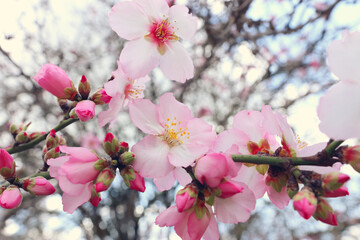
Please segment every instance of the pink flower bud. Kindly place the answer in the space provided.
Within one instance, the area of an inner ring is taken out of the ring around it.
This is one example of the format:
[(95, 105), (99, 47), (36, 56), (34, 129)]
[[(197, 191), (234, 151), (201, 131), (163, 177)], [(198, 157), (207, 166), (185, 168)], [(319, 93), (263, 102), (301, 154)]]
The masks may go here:
[(95, 188), (92, 189), (92, 194), (90, 200), (89, 200), (91, 204), (95, 207), (97, 207), (101, 200), (101, 198), (100, 193), (96, 192)]
[(7, 178), (14, 177), (15, 173), (15, 163), (12, 157), (6, 150), (2, 149), (0, 149), (0, 173), (5, 179)]
[(96, 192), (99, 192), (107, 190), (111, 185), (116, 175), (116, 173), (113, 169), (109, 168), (106, 168), (100, 172), (96, 180), (96, 186), (95, 188)]
[(320, 198), (315, 212), (313, 216), (315, 219), (321, 221), (330, 225), (337, 226), (337, 221), (334, 212), (332, 208), (329, 204), (325, 199)]
[(144, 178), (140, 175), (139, 175), (137, 171), (136, 171), (130, 166), (125, 167), (127, 168), (122, 169), (120, 173), (123, 178), (126, 185), (130, 188), (137, 191), (144, 192), (146, 188)]
[(111, 96), (107, 95), (106, 91), (103, 88), (99, 90), (94, 94), (92, 95), (91, 100), (97, 105), (103, 105), (109, 103), (112, 98)]
[(0, 195), (0, 206), (7, 209), (12, 209), (17, 207), (21, 204), (22, 200), (22, 196), (18, 187), (11, 185), (1, 194)]
[(303, 218), (308, 219), (313, 215), (316, 209), (317, 205), (317, 200), (313, 192), (309, 189), (305, 187), (293, 197), (293, 205), (295, 210), (299, 212), (299, 213)]
[(75, 108), (75, 112), (79, 119), (83, 122), (87, 121), (91, 119), (95, 116), (95, 104), (93, 101), (87, 100), (85, 100), (78, 103), (77, 104)]
[(131, 152), (125, 152), (121, 154), (120, 157), (122, 163), (126, 165), (130, 165), (134, 162), (135, 158), (135, 155)]
[(241, 193), (244, 188), (242, 185), (235, 181), (229, 180), (224, 180), (218, 185), (218, 189), (219, 189), (221, 193), (219, 196), (221, 198), (227, 198), (231, 197), (236, 194)]
[(83, 75), (79, 84), (78, 89), (79, 92), (82, 98), (83, 99), (87, 99), (91, 90), (91, 87), (85, 76)]
[(324, 174), (322, 177), (322, 187), (327, 190), (335, 190), (343, 186), (343, 184), (349, 180), (350, 178), (348, 175), (340, 173), (341, 172), (331, 172), (333, 173)]
[(191, 185), (188, 185), (177, 193), (176, 195), (175, 202), (179, 213), (187, 210), (191, 208), (194, 204), (196, 200), (198, 195), (198, 191), (196, 187), (194, 185), (190, 184)]
[(48, 150), (57, 146), (59, 146), (59, 138), (56, 134), (55, 130), (53, 129), (52, 129), (47, 136), (45, 142), (46, 146)]
[(343, 158), (345, 162), (349, 164), (358, 172), (360, 172), (360, 145), (356, 145), (358, 146), (349, 147), (344, 149), (343, 152)]
[(115, 156), (118, 152), (119, 154), (120, 149), (120, 145), (118, 139), (111, 133), (107, 133), (104, 140), (103, 145), (103, 147), (106, 153), (110, 156)]
[(30, 141), (35, 139), (47, 133), (45, 132), (34, 132), (30, 134), (29, 133), (29, 137)]
[(343, 186), (335, 190), (326, 190), (324, 194), (324, 197), (340, 197), (349, 195), (348, 189), (345, 187)]
[(25, 131), (20, 131), (16, 136), (15, 141), (20, 144), (28, 142), (30, 139), (28, 135)]
[(34, 79), (41, 87), (49, 92), (55, 96), (59, 98), (66, 99), (73, 99), (77, 94), (76, 90), (72, 82), (67, 75), (64, 70), (54, 65), (50, 64), (44, 64), (38, 72)]
[(223, 154), (214, 153), (206, 155), (198, 160), (195, 167), (195, 173), (196, 177), (202, 184), (206, 182), (206, 183), (209, 187), (214, 188), (218, 186), (223, 178), (228, 175), (228, 170), (226, 156)]
[(35, 195), (50, 195), (54, 193), (55, 191), (55, 189), (51, 183), (46, 179), (44, 177), (38, 176), (39, 177), (25, 179), (22, 186), (23, 189)]
[(129, 150), (129, 146), (127, 142), (120, 142), (120, 147), (123, 148), (124, 148), (123, 151), (124, 152)]

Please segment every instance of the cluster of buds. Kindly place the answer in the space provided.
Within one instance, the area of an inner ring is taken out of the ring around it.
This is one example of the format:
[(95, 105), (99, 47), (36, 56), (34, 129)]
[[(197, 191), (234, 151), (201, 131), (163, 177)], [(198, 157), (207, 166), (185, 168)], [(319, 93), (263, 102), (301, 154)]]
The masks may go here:
[(328, 202), (325, 198), (330, 197), (340, 197), (345, 196), (349, 194), (347, 188), (343, 185), (350, 179), (347, 175), (337, 172), (334, 172), (321, 175), (314, 173), (308, 176), (308, 180), (303, 188), (292, 197), (294, 209), (298, 211), (303, 218), (308, 219), (312, 216), (317, 220), (321, 221), (328, 224), (336, 226), (337, 222), (334, 211)]
[(76, 89), (74, 84), (67, 75), (66, 72), (57, 66), (50, 64), (44, 64), (34, 78), (34, 79), (41, 87), (55, 96), (59, 98), (59, 105), (62, 109), (66, 117), (70, 117), (84, 122), (92, 119), (95, 115), (95, 104), (101, 104), (108, 103), (111, 99), (104, 90), (98, 90), (93, 96), (89, 97), (91, 90), (90, 84), (86, 77), (83, 74), (77, 89)]
[[(134, 170), (132, 165), (135, 159), (135, 155), (131, 152), (128, 151), (130, 146), (125, 142), (120, 142), (112, 133), (107, 133), (104, 140), (103, 145), (105, 152), (111, 157), (112, 161), (112, 165), (116, 168), (118, 168), (123, 179), (126, 185), (130, 188), (141, 192), (145, 192), (145, 183), (144, 179), (138, 172)], [(108, 171), (103, 175), (108, 177), (113, 175), (115, 177), (115, 171)], [(104, 185), (106, 185), (104, 181)]]
[(11, 155), (4, 149), (0, 149), (0, 173), (3, 178), (8, 182), (2, 186), (0, 186), (0, 206), (7, 209), (17, 208), (22, 202), (22, 195), (19, 188), (23, 188), (26, 192), (27, 191), (34, 195), (49, 195), (55, 192), (55, 188), (44, 178), (40, 176), (31, 178), (19, 179), (16, 175), (15, 162)]
[(48, 159), (52, 158), (56, 158), (60, 156), (60, 151), (59, 146), (62, 145), (66, 145), (66, 141), (65, 140), (62, 136), (58, 137), (56, 134), (55, 130), (51, 130), (47, 136), (45, 142), (45, 144), (42, 151), (42, 157), (44, 161), (45, 166), (47, 169), (47, 165), (46, 163)]
[(10, 124), (9, 129), (9, 130), (13, 137), (15, 141), (15, 146), (29, 142), (47, 133), (43, 132), (28, 132), (27, 130), (31, 123), (30, 121), (30, 123), (17, 125), (15, 124)]

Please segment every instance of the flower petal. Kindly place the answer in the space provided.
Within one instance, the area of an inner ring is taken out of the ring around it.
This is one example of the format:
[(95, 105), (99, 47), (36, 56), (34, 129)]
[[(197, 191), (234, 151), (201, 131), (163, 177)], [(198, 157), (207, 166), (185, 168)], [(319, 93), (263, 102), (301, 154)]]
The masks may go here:
[(177, 126), (180, 127), (185, 128), (188, 121), (193, 118), (190, 109), (184, 104), (176, 100), (172, 93), (164, 93), (159, 99), (158, 107), (159, 113), (159, 118), (162, 123), (166, 123), (169, 118), (170, 123), (172, 121), (176, 122)]
[(134, 2), (140, 6), (144, 12), (149, 18), (153, 18), (160, 19), (168, 16), (169, 12), (169, 7), (166, 1), (162, 0), (136, 0), (132, 1)]
[(138, 99), (129, 104), (129, 114), (132, 121), (135, 125), (145, 133), (150, 134), (157, 135), (161, 134), (164, 130), (162, 126), (160, 125), (158, 112), (157, 108), (150, 100), (144, 99)]
[(185, 186), (191, 182), (192, 180), (190, 176), (186, 171), (185, 169), (181, 167), (176, 167), (174, 171), (175, 171), (175, 177), (178, 182), (183, 186)]
[(174, 80), (178, 82), (183, 83), (188, 79), (192, 78), (194, 74), (194, 66), (192, 60), (189, 55), (186, 51), (184, 47), (177, 41), (175, 42), (170, 42), (166, 43), (166, 51), (160, 59), (160, 68), (166, 77), (170, 79), (170, 80)]
[(146, 76), (152, 70), (159, 65), (160, 54), (157, 49), (157, 45), (149, 41), (145, 40), (142, 36), (141, 38), (127, 42), (120, 55), (120, 60), (122, 67), (125, 72), (131, 79), (135, 79)]
[(64, 193), (62, 198), (63, 208), (64, 211), (71, 214), (80, 206), (85, 203), (90, 199), (92, 190), (92, 183), (88, 183), (88, 184), (80, 194), (76, 196), (71, 196), (65, 193)]
[(214, 151), (217, 152), (226, 152), (235, 144), (238, 148), (238, 152), (231, 152), (232, 154), (247, 153), (248, 153), (247, 144), (250, 140), (249, 136), (245, 133), (237, 129), (233, 128), (234, 129), (227, 130), (220, 133), (217, 137), (216, 141), (214, 145)]
[(47, 160), (47, 164), (50, 166), (49, 171), (49, 173), (51, 177), (58, 178), (59, 176), (59, 171), (64, 163), (70, 159), (70, 157), (68, 156), (63, 156), (53, 159), (49, 159)]
[(170, 8), (169, 15), (169, 19), (172, 26), (174, 26), (175, 30), (175, 34), (185, 40), (187, 40), (191, 39), (194, 35), (197, 29), (197, 18), (188, 13), (190, 11), (189, 10), (186, 6), (182, 5), (175, 5)]
[(220, 238), (219, 235), (218, 225), (213, 213), (212, 214), (212, 210), (208, 208), (211, 215), (210, 222), (203, 236), (204, 240), (218, 240)]
[(76, 147), (60, 146), (60, 151), (67, 154), (71, 155), (71, 159), (76, 159), (77, 161), (90, 162), (94, 162), (98, 160), (98, 157), (89, 149), (81, 147)]
[(182, 145), (172, 147), (169, 152), (169, 161), (173, 166), (180, 167), (186, 167), (190, 165), (198, 158), (208, 151), (208, 147), (203, 146), (198, 144), (194, 144), (190, 145), (180, 144)]
[(120, 94), (113, 96), (108, 105), (109, 106), (108, 110), (100, 112), (98, 115), (98, 121), (99, 127), (103, 127), (107, 124), (110, 123), (109, 126), (110, 130), (118, 119), (118, 116), (123, 107), (124, 99), (124, 95)]
[(233, 223), (244, 222), (248, 220), (251, 214), (251, 212), (255, 207), (256, 199), (253, 193), (245, 184), (241, 184), (244, 188), (241, 193), (236, 194), (229, 198), (216, 198), (214, 205), (215, 210), (215, 214), (218, 220), (225, 223)]
[[(209, 148), (212, 147), (216, 139), (216, 134), (213, 130), (213, 127), (205, 121), (202, 119), (196, 118), (190, 120), (187, 125), (188, 132), (190, 133), (189, 142), (188, 144), (196, 144), (205, 146)], [(204, 151), (203, 154), (205, 153)]]
[(172, 188), (173, 187), (175, 182), (174, 171), (171, 171), (170, 173), (163, 177), (158, 178), (154, 178), (154, 183), (156, 186), (157, 190), (161, 192), (162, 191), (166, 191)]
[(320, 121), (319, 127), (321, 131), (331, 138), (338, 140), (344, 140), (350, 138), (360, 138), (360, 123), (359, 125), (360, 117), (360, 84), (356, 84), (344, 82), (339, 82), (330, 88), (320, 100), (319, 105), (317, 110)]
[(169, 151), (169, 147), (159, 136), (148, 135), (143, 139), (139, 142), (134, 145), (131, 150), (135, 155), (135, 160), (133, 164), (135, 170), (139, 171), (141, 175), (145, 177), (156, 178), (163, 177), (170, 173), (173, 169), (173, 166), (169, 162), (167, 156)]
[(148, 31), (148, 29), (151, 24), (148, 17), (139, 6), (134, 2), (127, 1), (123, 2), (120, 2), (113, 6), (109, 15), (110, 25), (111, 27), (119, 36), (128, 40), (132, 40), (136, 38), (142, 37), (146, 35)]
[(268, 196), (272, 203), (276, 206), (281, 209), (285, 208), (289, 203), (290, 199), (287, 193), (285, 185), (284, 187), (283, 187), (281, 192), (279, 193), (272, 187), (266, 185), (267, 191)]
[(155, 224), (159, 225), (161, 227), (167, 226), (168, 227), (173, 226), (180, 222), (184, 220), (184, 217), (186, 217), (187, 213), (182, 213), (178, 212), (176, 205), (173, 205), (158, 215), (156, 219), (155, 220)]
[(243, 164), (236, 177), (231, 179), (233, 180), (247, 184), (247, 185), (253, 192), (256, 198), (257, 199), (263, 197), (266, 191), (266, 186), (264, 178), (264, 176), (259, 173), (258, 172), (255, 167), (247, 167)]

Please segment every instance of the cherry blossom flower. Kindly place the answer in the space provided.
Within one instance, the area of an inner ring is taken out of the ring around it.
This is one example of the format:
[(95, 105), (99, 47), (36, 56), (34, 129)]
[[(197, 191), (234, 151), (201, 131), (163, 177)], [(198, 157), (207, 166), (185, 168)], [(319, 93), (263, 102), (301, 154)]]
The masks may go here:
[(132, 101), (136, 99), (143, 98), (144, 96), (143, 92), (145, 88), (145, 83), (151, 79), (147, 76), (140, 78), (132, 79), (123, 71), (121, 66), (118, 61), (118, 69), (112, 73), (114, 79), (104, 84), (104, 89), (107, 95), (111, 98), (109, 102), (109, 109), (105, 111), (99, 113), (98, 118), (98, 122), (100, 127), (104, 126), (108, 123), (110, 123), (109, 128), (112, 128), (118, 117), (120, 111)]
[(88, 148), (92, 149), (96, 151), (100, 149), (101, 147), (101, 143), (98, 137), (92, 133), (91, 134), (90, 132), (86, 134), (81, 138), (81, 142), (80, 143), (81, 147)]
[(34, 79), (40, 86), (55, 96), (59, 98), (66, 99), (72, 99), (77, 93), (76, 88), (75, 90), (74, 85), (67, 75), (64, 70), (59, 67), (52, 64), (44, 64), (40, 69)]
[(112, 9), (110, 15), (110, 25), (115, 32), (121, 37), (130, 40), (125, 46), (120, 55), (120, 61), (123, 66), (125, 72), (133, 79), (143, 77), (158, 65), (167, 78), (180, 82), (184, 82), (188, 79), (193, 77), (194, 71), (193, 63), (185, 49), (179, 42), (179, 38), (186, 40), (191, 39), (197, 28), (197, 18), (188, 13), (188, 8), (181, 5), (175, 5), (170, 8), (168, 4), (165, 0), (132, 0), (117, 3)]
[(131, 150), (135, 154), (136, 158), (133, 164), (135, 170), (139, 171), (141, 175), (145, 177), (158, 178), (164, 177), (173, 171), (177, 171), (175, 167), (186, 167), (192, 164), (198, 158), (207, 152), (215, 139), (216, 135), (211, 126), (201, 119), (193, 118), (191, 113), (187, 106), (177, 101), (171, 93), (166, 93), (160, 97), (158, 105), (154, 105), (151, 101), (143, 99), (139, 99), (129, 104), (129, 112), (133, 123), (145, 133), (150, 134), (134, 145)]
[(62, 202), (64, 211), (72, 214), (76, 209), (76, 208), (90, 200), (91, 196), (92, 196), (93, 182), (97, 177), (101, 170), (106, 167), (106, 164), (93, 152), (89, 149), (80, 147), (74, 147), (60, 146), (60, 151), (67, 154), (67, 155), (57, 158), (48, 160), (47, 162), (50, 167), (49, 170), (50, 175), (58, 180), (59, 185), (63, 192)]

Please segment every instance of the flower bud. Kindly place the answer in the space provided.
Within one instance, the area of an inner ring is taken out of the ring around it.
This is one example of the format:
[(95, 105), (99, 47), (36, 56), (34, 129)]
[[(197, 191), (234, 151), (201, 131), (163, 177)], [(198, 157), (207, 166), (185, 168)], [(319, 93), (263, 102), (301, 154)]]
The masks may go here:
[(111, 157), (115, 156), (120, 150), (120, 146), (119, 142), (115, 136), (111, 133), (107, 133), (104, 139), (103, 146), (104, 149), (107, 154)]
[(227, 198), (231, 197), (236, 194), (241, 193), (244, 188), (241, 184), (235, 181), (229, 180), (224, 180), (218, 185), (219, 193), (220, 195), (217, 197), (223, 198)]
[(72, 82), (67, 75), (64, 70), (54, 65), (50, 64), (44, 64), (41, 68), (37, 74), (34, 79), (41, 87), (55, 96), (59, 98), (72, 100), (76, 98), (77, 92)]
[(96, 192), (95, 188), (92, 189), (92, 194), (90, 199), (89, 202), (95, 207), (97, 207), (99, 203), (101, 200), (101, 198), (100, 193)]
[(120, 142), (120, 149), (121, 147), (120, 152), (125, 152), (129, 150), (129, 146), (127, 142)]
[[(95, 162), (93, 167), (98, 171), (100, 172), (101, 171), (105, 168), (108, 167), (109, 163), (105, 160), (102, 158), (97, 158), (99, 159)], [(95, 155), (97, 156), (96, 153)]]
[(345, 187), (343, 186), (335, 190), (325, 190), (324, 195), (322, 196), (327, 197), (341, 197), (349, 195), (348, 189)]
[(30, 134), (29, 133), (29, 137), (30, 141), (35, 139), (47, 133), (45, 132), (34, 132)]
[(9, 130), (12, 135), (16, 135), (22, 130), (19, 130), (19, 128), (16, 124), (12, 124), (9, 126)]
[(95, 188), (96, 192), (99, 192), (107, 190), (111, 185), (116, 175), (116, 172), (112, 169), (110, 168), (106, 168), (100, 172), (96, 180), (96, 184)]
[(358, 146), (349, 147), (344, 149), (343, 152), (343, 160), (347, 163), (351, 165), (357, 172), (360, 172), (360, 145), (356, 145)]
[(326, 200), (322, 198), (320, 198), (315, 212), (313, 216), (315, 219), (331, 225), (336, 226), (337, 226), (337, 221), (332, 208)]
[(140, 175), (139, 175), (137, 171), (135, 171), (132, 167), (128, 166), (127, 167), (121, 170), (120, 173), (123, 178), (126, 185), (130, 188), (137, 191), (144, 192), (146, 188), (144, 178)]
[(47, 150), (48, 150), (55, 147), (59, 146), (59, 139), (54, 129), (52, 129), (47, 136), (45, 142)]
[(15, 163), (12, 157), (6, 150), (2, 149), (0, 149), (0, 173), (6, 180), (6, 178), (10, 178), (15, 176)]
[(349, 180), (350, 178), (348, 175), (340, 173), (341, 172), (331, 172), (333, 173), (324, 174), (322, 177), (322, 187), (327, 190), (335, 190), (343, 186), (343, 184)]
[(47, 162), (47, 160), (52, 158), (56, 158), (60, 157), (60, 148), (58, 147), (54, 147), (56, 148), (53, 148), (47, 151), (44, 156), (43, 158), (44, 162)]
[(20, 131), (17, 135), (16, 134), (15, 141), (20, 144), (28, 142), (30, 139), (28, 135), (25, 131)]
[(18, 187), (13, 185), (10, 185), (7, 189), (0, 194), (0, 206), (6, 209), (12, 209), (17, 207), (21, 204), (22, 200), (22, 196)]
[(198, 196), (198, 190), (196, 186), (192, 184), (189, 184), (184, 188), (178, 191), (176, 195), (175, 202), (179, 213), (187, 210), (191, 208), (194, 204)]
[[(89, 100), (84, 100), (78, 103), (77, 104), (74, 109), (76, 116), (83, 122), (87, 121), (91, 119), (95, 116), (95, 103)], [(72, 111), (71, 115), (73, 116), (74, 113)]]
[(51, 183), (46, 179), (44, 177), (38, 176), (39, 177), (29, 178), (25, 179), (23, 182), (22, 188), (27, 191), (35, 195), (50, 195), (54, 193), (55, 191), (55, 189)]
[(308, 188), (304, 186), (301, 191), (294, 195), (293, 200), (293, 205), (295, 210), (305, 219), (309, 219), (314, 213), (316, 209), (317, 205), (317, 199), (313, 192)]
[(78, 89), (79, 92), (83, 100), (87, 99), (90, 93), (91, 89), (91, 87), (88, 81), (87, 82), (87, 78), (83, 75), (79, 84)]
[(106, 91), (102, 88), (98, 90), (91, 96), (91, 100), (97, 105), (103, 105), (109, 103), (112, 97), (108, 95), (107, 95)]
[(131, 152), (123, 152), (125, 153), (121, 154), (120, 158), (122, 163), (125, 165), (130, 165), (134, 162), (135, 158), (135, 155)]

